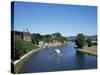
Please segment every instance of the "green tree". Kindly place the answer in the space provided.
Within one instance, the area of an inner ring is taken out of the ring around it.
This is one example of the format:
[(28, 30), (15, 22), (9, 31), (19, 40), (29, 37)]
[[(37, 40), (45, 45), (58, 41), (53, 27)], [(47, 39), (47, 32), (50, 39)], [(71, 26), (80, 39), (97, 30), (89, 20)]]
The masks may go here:
[(87, 38), (87, 42), (89, 48), (90, 47), (92, 46), (91, 39), (89, 38)]
[(57, 33), (52, 34), (53, 38), (53, 40), (58, 41), (56, 42), (61, 42), (62, 40), (62, 36), (59, 32)]
[(67, 38), (66, 37), (62, 37), (62, 42), (65, 43), (67, 42)]
[(62, 37), (62, 35), (58, 32), (51, 35), (55, 36), (53, 37)]
[(43, 41), (47, 43), (52, 42), (52, 36), (48, 34), (47, 35), (43, 35)]
[(37, 44), (38, 46), (39, 41), (43, 40), (42, 39), (42, 36), (38, 33), (33, 33), (32, 36), (32, 42), (33, 44)]
[(85, 38), (83, 34), (81, 33), (79, 33), (76, 37), (76, 41), (75, 41), (77, 46), (79, 47), (77, 48), (83, 48), (85, 40)]

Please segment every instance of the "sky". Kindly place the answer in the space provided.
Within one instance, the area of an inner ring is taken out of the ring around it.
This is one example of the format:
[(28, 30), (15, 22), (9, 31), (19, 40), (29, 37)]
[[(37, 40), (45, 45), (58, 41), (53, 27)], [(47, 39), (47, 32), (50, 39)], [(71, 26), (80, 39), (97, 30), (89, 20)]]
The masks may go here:
[(60, 4), (51, 4), (45, 3), (23, 2), (14, 2), (14, 15), (11, 14), (11, 16), (14, 16), (14, 30), (21, 31), (23, 31), (27, 29), (28, 27), (28, 30), (32, 33), (39, 33), (43, 35), (47, 34), (51, 34), (56, 32), (60, 32), (62, 35), (67, 37), (68, 36), (75, 36), (79, 33), (83, 33), (85, 35), (96, 35), (97, 33), (97, 7), (95, 6), (84, 6), (76, 5)]

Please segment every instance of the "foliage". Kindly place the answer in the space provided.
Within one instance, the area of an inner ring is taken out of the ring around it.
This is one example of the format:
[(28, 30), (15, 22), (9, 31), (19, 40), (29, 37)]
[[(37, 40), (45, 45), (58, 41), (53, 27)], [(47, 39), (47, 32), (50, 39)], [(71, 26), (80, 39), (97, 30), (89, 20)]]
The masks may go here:
[(32, 42), (33, 44), (37, 44), (38, 46), (38, 42), (42, 40), (42, 36), (38, 33), (33, 33), (32, 36)]
[(36, 48), (39, 48), (30, 42), (22, 40), (19, 36), (15, 35), (15, 41), (14, 39), (15, 47), (14, 51), (15, 49), (14, 54), (14, 60), (16, 60), (21, 59), (19, 58), (28, 52)]
[(53, 35), (52, 33), (53, 39), (54, 40), (58, 42), (63, 43), (65, 42), (63, 41), (67, 41), (67, 38), (62, 36), (60, 33), (54, 33)]
[(91, 39), (89, 38), (87, 38), (87, 42), (89, 48), (90, 47), (92, 46)]
[(49, 43), (53, 41), (52, 36), (48, 34), (46, 35), (41, 36), (43, 37), (43, 40), (42, 41), (46, 43)]
[(32, 36), (32, 42), (33, 44), (37, 44), (38, 46), (39, 41), (44, 41), (42, 42), (47, 43), (58, 42), (63, 43), (67, 41), (67, 38), (62, 36), (60, 33), (56, 33), (49, 35), (51, 34), (41, 35), (38, 33), (33, 33)]
[(85, 40), (85, 38), (83, 34), (81, 33), (79, 33), (76, 37), (76, 41), (75, 39), (76, 44), (78, 47), (79, 48), (83, 48)]
[(92, 45), (97, 45), (97, 42), (93, 42)]

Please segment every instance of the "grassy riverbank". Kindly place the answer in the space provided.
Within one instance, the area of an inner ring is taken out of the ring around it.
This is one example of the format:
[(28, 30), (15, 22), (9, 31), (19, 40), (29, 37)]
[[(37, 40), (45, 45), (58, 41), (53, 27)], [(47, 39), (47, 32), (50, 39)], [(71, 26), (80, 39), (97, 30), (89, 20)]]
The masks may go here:
[(83, 49), (77, 49), (77, 51), (78, 51), (90, 54), (97, 56), (97, 46), (92, 46), (90, 47), (84, 46)]
[(20, 70), (27, 60), (34, 54), (40, 50), (41, 49), (35, 49), (33, 50), (23, 58), (20, 60), (19, 58), (20, 61), (15, 64), (14, 65), (14, 73), (19, 73), (20, 71)]

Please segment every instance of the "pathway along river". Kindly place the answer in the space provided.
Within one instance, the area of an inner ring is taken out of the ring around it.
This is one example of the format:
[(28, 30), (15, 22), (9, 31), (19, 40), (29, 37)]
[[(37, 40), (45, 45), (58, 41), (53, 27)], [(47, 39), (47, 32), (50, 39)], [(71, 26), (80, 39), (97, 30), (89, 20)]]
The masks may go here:
[(54, 55), (54, 49), (52, 48), (46, 48), (42, 49), (37, 53), (32, 55), (29, 59), (23, 66), (20, 71), (20, 73), (28, 73), (41, 72), (56, 71), (71, 70), (87, 69), (93, 69), (97, 68), (97, 57), (95, 56), (90, 55), (86, 54), (84, 54), (76, 52), (75, 48), (74, 50), (74, 45), (75, 44), (71, 43), (68, 45), (64, 46), (60, 48), (62, 55), (58, 57)]

